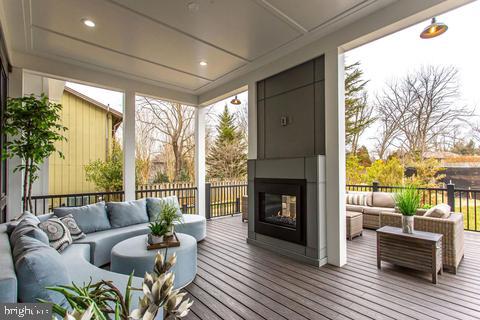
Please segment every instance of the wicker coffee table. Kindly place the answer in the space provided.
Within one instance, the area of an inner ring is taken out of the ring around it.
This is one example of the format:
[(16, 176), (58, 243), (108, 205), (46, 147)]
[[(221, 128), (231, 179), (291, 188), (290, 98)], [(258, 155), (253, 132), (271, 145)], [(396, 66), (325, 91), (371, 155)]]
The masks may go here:
[(416, 231), (412, 234), (403, 233), (401, 228), (385, 226), (377, 230), (377, 268), (381, 269), (381, 261), (389, 262), (401, 266), (421, 271), (432, 273), (432, 283), (436, 284), (438, 273), (442, 274), (443, 270), (442, 253), (442, 241), (443, 235), (428, 232)]

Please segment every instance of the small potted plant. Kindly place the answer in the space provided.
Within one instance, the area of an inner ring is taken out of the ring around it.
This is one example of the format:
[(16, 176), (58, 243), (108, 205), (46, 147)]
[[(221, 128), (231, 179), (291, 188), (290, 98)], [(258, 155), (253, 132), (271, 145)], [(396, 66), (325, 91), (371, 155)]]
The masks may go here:
[(402, 231), (405, 233), (412, 234), (414, 230), (414, 217), (420, 205), (420, 194), (415, 186), (410, 185), (395, 194), (396, 207), (397, 206), (402, 215)]
[(172, 236), (174, 232), (174, 223), (177, 222), (182, 222), (182, 216), (177, 214), (177, 210), (178, 211), (176, 207), (170, 204), (165, 204), (162, 209), (158, 218), (161, 223), (165, 225), (166, 231), (164, 235), (164, 236), (169, 237), (167, 236)]
[(164, 235), (166, 234), (167, 230), (167, 226), (159, 220), (155, 221), (154, 221), (149, 224), (150, 233), (148, 235), (148, 242), (151, 244), (155, 244), (163, 242)]

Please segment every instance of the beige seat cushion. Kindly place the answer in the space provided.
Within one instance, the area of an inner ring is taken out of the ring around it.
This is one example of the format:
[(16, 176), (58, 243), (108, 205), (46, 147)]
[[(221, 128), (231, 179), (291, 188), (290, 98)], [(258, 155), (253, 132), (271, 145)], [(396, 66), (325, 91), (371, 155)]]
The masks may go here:
[(383, 192), (373, 192), (372, 195), (372, 207), (374, 207), (395, 208), (395, 200), (394, 195), (393, 193)]
[(439, 204), (435, 206), (426, 211), (427, 212), (423, 215), (426, 217), (438, 218), (447, 219), (450, 215), (451, 211), (451, 207), (447, 204)]
[(346, 206), (346, 210), (349, 211), (357, 212), (362, 213), (366, 207), (367, 206), (353, 205), (347, 204)]
[(366, 214), (374, 215), (378, 215), (382, 212), (390, 212), (394, 213), (395, 211), (395, 209), (394, 208), (376, 207), (365, 207), (363, 213)]

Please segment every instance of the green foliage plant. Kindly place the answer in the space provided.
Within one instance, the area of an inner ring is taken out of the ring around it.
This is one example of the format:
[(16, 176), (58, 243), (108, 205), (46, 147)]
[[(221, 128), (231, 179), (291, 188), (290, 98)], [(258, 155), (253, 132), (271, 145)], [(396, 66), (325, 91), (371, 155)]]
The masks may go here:
[[(180, 319), (187, 316), (193, 301), (185, 299), (186, 293), (179, 290), (174, 290), (174, 275), (171, 269), (176, 263), (176, 254), (174, 253), (167, 259), (167, 252), (163, 253), (157, 252), (152, 273), (146, 273), (141, 288), (132, 287), (133, 274), (130, 275), (124, 295), (113, 282), (104, 280), (92, 284), (91, 282), (82, 286), (74, 284), (66, 286), (48, 287), (47, 289), (63, 294), (70, 306), (70, 310), (57, 304), (53, 304), (52, 312), (67, 320), (122, 320), (155, 319), (160, 309), (164, 310), (164, 319)], [(138, 308), (131, 311), (132, 291), (139, 291), (144, 293), (143, 297), (139, 298)], [(41, 300), (39, 301), (46, 303), (49, 301)]]
[(420, 206), (421, 198), (420, 194), (417, 188), (413, 185), (408, 185), (396, 193), (395, 196), (396, 205), (401, 213), (406, 216), (413, 216), (416, 214), (417, 210)]
[(114, 142), (111, 151), (106, 160), (99, 160), (101, 159), (94, 160), (85, 166), (86, 180), (95, 184), (96, 190), (109, 192), (116, 191), (121, 191), (123, 188), (123, 152), (118, 142)]
[(17, 157), (21, 159), (21, 163), (14, 168), (14, 172), (19, 171), (23, 171), (23, 209), (26, 210), (32, 209), (31, 197), (33, 184), (38, 178), (41, 164), (51, 155), (56, 152), (62, 159), (64, 156), (57, 148), (56, 143), (67, 140), (63, 133), (68, 129), (61, 124), (61, 105), (50, 101), (48, 97), (43, 93), (38, 97), (32, 94), (28, 96), (13, 98), (8, 98), (3, 124), (5, 132), (10, 138), (5, 142), (4, 158), (10, 158)]
[(177, 214), (177, 208), (173, 205), (169, 204), (165, 204), (162, 208), (160, 213), (158, 217), (158, 220), (165, 225), (167, 229), (171, 228), (172, 225), (173, 227), (174, 222), (179, 222), (180, 224), (183, 220), (181, 216)]
[(149, 224), (149, 228), (152, 235), (160, 237), (161, 236), (166, 235), (164, 234), (168, 231), (167, 226), (166, 224), (162, 223), (162, 221), (154, 221)]

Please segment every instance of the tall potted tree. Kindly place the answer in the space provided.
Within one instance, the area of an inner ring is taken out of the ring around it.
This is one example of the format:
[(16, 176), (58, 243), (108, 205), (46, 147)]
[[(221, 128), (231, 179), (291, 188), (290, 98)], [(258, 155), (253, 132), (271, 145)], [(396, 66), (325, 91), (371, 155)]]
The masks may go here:
[(420, 205), (420, 194), (415, 186), (409, 185), (404, 188), (395, 194), (396, 205), (402, 215), (402, 232), (412, 234), (414, 229), (414, 217), (416, 214), (416, 212)]
[(40, 165), (52, 154), (57, 151), (60, 157), (64, 157), (62, 153), (56, 150), (55, 143), (59, 141), (67, 141), (62, 133), (68, 129), (60, 124), (60, 117), (61, 105), (50, 101), (46, 95), (42, 93), (40, 97), (33, 95), (8, 99), (4, 120), (5, 133), (10, 137), (5, 145), (4, 157), (7, 158), (19, 157), (23, 162), (15, 167), (14, 171), (23, 171), (23, 210), (32, 210), (31, 196), (33, 183), (38, 179)]

